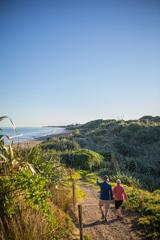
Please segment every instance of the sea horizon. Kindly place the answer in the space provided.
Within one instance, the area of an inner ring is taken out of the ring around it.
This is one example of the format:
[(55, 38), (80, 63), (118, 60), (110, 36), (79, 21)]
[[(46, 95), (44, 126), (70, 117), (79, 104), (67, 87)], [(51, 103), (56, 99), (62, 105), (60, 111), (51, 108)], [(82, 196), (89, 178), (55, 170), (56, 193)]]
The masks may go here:
[(0, 135), (5, 135), (10, 138), (8, 140), (6, 137), (5, 142), (8, 143), (8, 142), (19, 143), (34, 140), (39, 139), (37, 138), (45, 137), (62, 133), (64, 132), (65, 128), (59, 127), (51, 127), (47, 126), (49, 127), (16, 127), (15, 131), (12, 127), (3, 127), (1, 128)]

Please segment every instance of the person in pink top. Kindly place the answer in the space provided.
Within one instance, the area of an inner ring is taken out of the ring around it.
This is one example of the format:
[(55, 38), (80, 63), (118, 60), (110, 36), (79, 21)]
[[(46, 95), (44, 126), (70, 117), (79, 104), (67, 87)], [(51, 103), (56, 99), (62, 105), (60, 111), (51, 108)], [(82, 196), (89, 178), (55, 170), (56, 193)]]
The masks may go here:
[(116, 215), (118, 219), (122, 217), (121, 212), (121, 206), (123, 202), (123, 201), (128, 199), (127, 195), (124, 189), (121, 185), (121, 181), (119, 178), (116, 182), (117, 184), (113, 189), (113, 195), (115, 202)]

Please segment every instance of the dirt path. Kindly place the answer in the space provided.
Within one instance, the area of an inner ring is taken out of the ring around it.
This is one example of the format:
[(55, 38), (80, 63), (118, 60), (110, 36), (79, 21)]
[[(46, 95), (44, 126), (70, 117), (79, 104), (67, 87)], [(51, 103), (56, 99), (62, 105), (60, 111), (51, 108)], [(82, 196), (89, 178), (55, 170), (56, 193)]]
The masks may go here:
[(100, 219), (101, 216), (99, 211), (98, 204), (98, 198), (96, 190), (95, 190), (91, 187), (84, 184), (81, 184), (81, 188), (86, 194), (86, 196), (82, 203), (83, 215), (83, 220), (84, 234), (86, 234), (90, 236), (91, 240), (138, 240), (142, 238), (138, 237), (133, 226), (134, 221), (136, 220), (134, 216), (130, 216), (124, 215), (124, 216), (123, 220), (117, 220), (115, 219), (113, 209), (111, 208), (107, 223), (101, 220)]

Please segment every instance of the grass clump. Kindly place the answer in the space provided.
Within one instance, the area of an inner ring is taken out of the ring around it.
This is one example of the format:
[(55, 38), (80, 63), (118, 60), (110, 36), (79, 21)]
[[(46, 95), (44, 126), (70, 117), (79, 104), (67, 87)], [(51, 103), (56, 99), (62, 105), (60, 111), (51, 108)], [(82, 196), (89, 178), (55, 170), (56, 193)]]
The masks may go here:
[(160, 195), (159, 190), (151, 193), (152, 192), (145, 191), (140, 189), (127, 187), (127, 192), (129, 199), (129, 201), (125, 203), (125, 208), (132, 211), (137, 211), (140, 215), (138, 222), (139, 225), (146, 237), (150, 239), (160, 239)]
[[(13, 149), (12, 146), (5, 146), (2, 139), (0, 142), (0, 219), (0, 239), (5, 240), (26, 240), (30, 239), (37, 240), (63, 240), (67, 239), (72, 240), (75, 227), (70, 218), (66, 213), (66, 212), (69, 207), (70, 198), (69, 197), (70, 187), (67, 183), (67, 171), (60, 163), (58, 159), (54, 158), (50, 152), (43, 151), (39, 146), (32, 149)], [(52, 189), (57, 189), (57, 195)], [(60, 195), (62, 191), (64, 195)]]

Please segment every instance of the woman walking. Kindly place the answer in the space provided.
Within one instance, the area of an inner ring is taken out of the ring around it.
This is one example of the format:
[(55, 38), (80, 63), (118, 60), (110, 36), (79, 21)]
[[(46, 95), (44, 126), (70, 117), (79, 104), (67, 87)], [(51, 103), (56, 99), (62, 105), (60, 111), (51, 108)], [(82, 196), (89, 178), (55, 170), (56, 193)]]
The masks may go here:
[(113, 196), (115, 200), (115, 206), (116, 212), (115, 212), (117, 219), (120, 219), (122, 217), (121, 210), (121, 206), (123, 202), (123, 201), (128, 199), (127, 195), (124, 189), (121, 185), (121, 180), (119, 179), (117, 179), (116, 183), (118, 184), (114, 187), (113, 192)]

